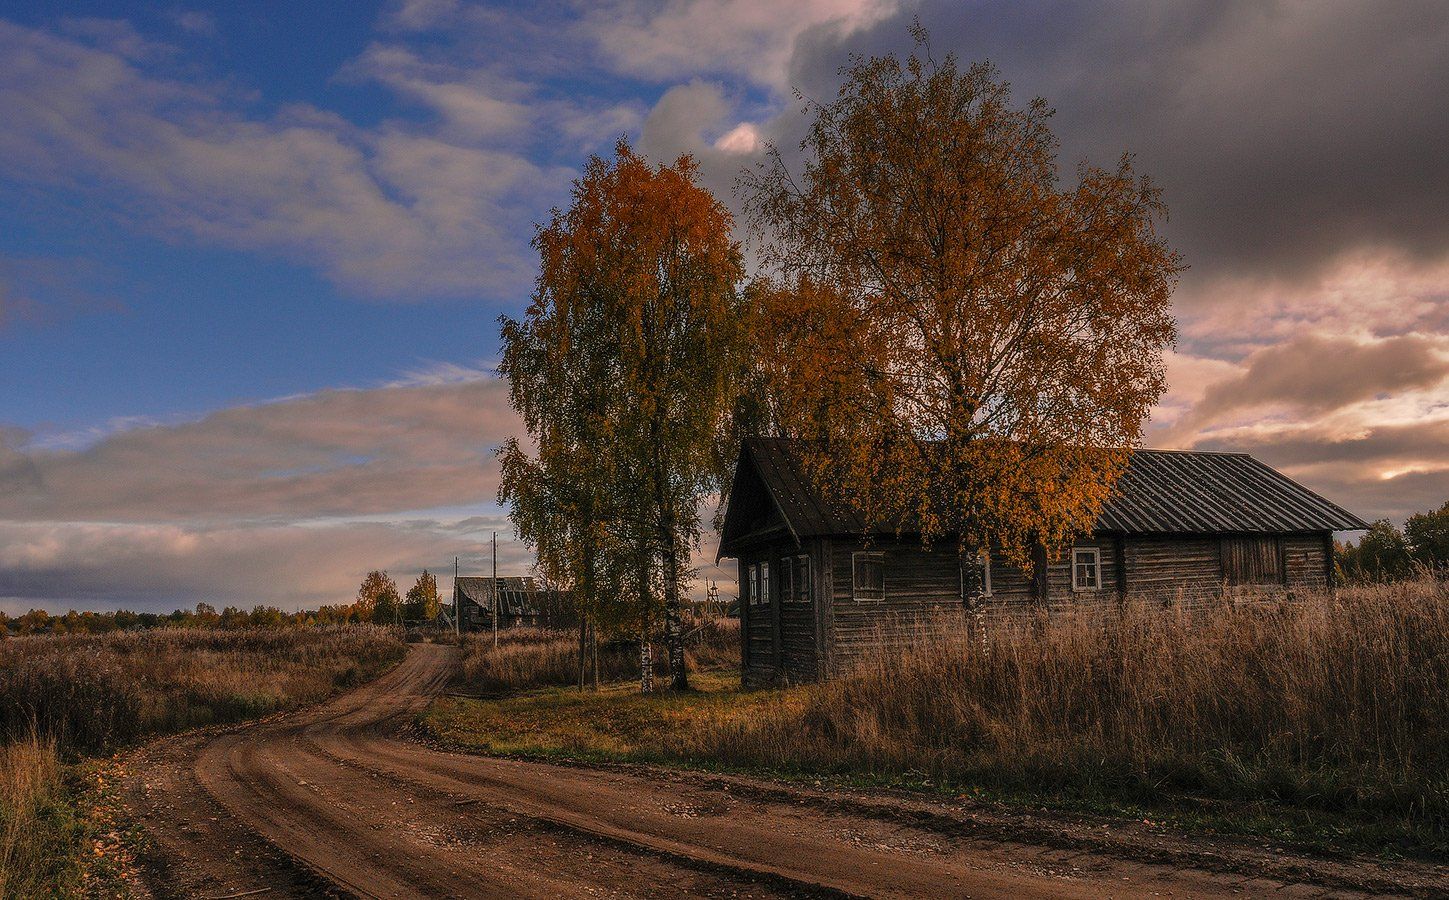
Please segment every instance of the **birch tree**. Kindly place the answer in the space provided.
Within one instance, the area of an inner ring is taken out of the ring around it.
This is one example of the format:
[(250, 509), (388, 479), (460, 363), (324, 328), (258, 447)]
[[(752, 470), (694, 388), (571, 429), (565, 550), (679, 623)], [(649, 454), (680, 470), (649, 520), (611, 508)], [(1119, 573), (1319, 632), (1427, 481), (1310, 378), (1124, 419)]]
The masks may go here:
[(1110, 170), (1081, 165), (1074, 184), (1062, 185), (1049, 109), (1040, 98), (1019, 108), (991, 65), (932, 59), (924, 31), (916, 29), (917, 51), (903, 61), (893, 55), (852, 62), (835, 100), (814, 106), (798, 172), (778, 153), (742, 182), (766, 275), (757, 287), (772, 311), (763, 356), (781, 430), (807, 439), (804, 466), (826, 494), (858, 511), (869, 526), (919, 531), (924, 540), (954, 538), (964, 553), (995, 546), (1026, 567), (1036, 546), (1056, 547), (1091, 528), (1165, 386), (1163, 355), (1176, 338), (1169, 302), (1182, 263), (1155, 229), (1166, 212), (1158, 189), (1125, 156)]
[[(539, 542), (541, 562), (580, 577), (591, 571), (635, 588), (642, 599), (638, 611), (646, 624), (654, 619), (653, 587), (657, 584), (673, 688), (688, 688), (683, 649), (682, 606), (690, 577), (689, 558), (700, 537), (700, 505), (722, 486), (733, 451), (726, 446), (745, 365), (748, 306), (738, 287), (743, 277), (741, 251), (732, 238), (729, 212), (696, 181), (697, 165), (687, 156), (667, 165), (652, 165), (621, 140), (612, 159), (592, 158), (574, 187), (571, 207), (554, 213), (535, 238), (542, 269), (533, 301), (522, 323), (504, 322), (504, 369), (539, 453), (529, 458), (515, 444), (505, 449), (505, 488), (516, 512), (535, 506), (529, 531)], [(594, 569), (581, 560), (592, 553)]]

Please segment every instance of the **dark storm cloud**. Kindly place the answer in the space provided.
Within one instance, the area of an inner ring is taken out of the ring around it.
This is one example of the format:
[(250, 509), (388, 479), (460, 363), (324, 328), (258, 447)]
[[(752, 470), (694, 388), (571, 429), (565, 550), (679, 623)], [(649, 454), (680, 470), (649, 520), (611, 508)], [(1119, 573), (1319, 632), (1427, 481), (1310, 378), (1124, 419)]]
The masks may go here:
[[(933, 54), (956, 52), (963, 61), (990, 59), (1013, 84), (1018, 102), (1039, 94), (1055, 106), (1066, 172), (1080, 159), (1109, 166), (1126, 150), (1163, 186), (1172, 215), (1166, 232), (1194, 268), (1189, 278), (1242, 274), (1293, 276), (1358, 246), (1390, 246), (1422, 259), (1443, 257), (1449, 245), (1449, 102), (1449, 4), (1437, 2), (1320, 3), (1250, 2), (1090, 2), (1066, 4), (1003, 2), (926, 2), (847, 39), (843, 48), (832, 35), (802, 36), (790, 74), (809, 96), (829, 100), (846, 50), (867, 54), (911, 48), (904, 28), (914, 14), (931, 30)], [(782, 126), (798, 127), (789, 115)]]

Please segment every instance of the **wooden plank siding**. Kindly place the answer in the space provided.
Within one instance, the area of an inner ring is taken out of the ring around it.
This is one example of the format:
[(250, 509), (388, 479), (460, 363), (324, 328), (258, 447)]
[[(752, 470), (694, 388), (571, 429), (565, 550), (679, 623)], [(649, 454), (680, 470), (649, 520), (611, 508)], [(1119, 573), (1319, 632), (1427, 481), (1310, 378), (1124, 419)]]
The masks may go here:
[[(844, 673), (875, 649), (906, 646), (926, 628), (966, 628), (956, 547), (948, 541), (926, 550), (909, 537), (874, 540), (837, 536), (807, 539), (800, 549), (786, 540), (740, 552), (743, 673), (746, 684), (805, 682)], [(1011, 616), (1084, 604), (1115, 603), (1131, 598), (1194, 604), (1221, 602), (1227, 586), (1229, 597), (1266, 590), (1319, 590), (1328, 585), (1329, 539), (1327, 535), (1138, 537), (1106, 534), (1081, 539), (1068, 551), (1045, 558), (1045, 577), (1039, 580), (997, 553), (991, 557), (991, 592), (983, 609), (988, 616)], [(884, 599), (855, 599), (853, 555), (859, 551), (883, 554)], [(1276, 583), (1231, 586), (1224, 574), (1224, 554), (1254, 553), (1253, 571), (1260, 574), (1276, 560), (1280, 574)], [(783, 598), (785, 565), (802, 552), (811, 558), (811, 600), (807, 603)], [(1098, 588), (1074, 591), (1071, 571), (1075, 549), (1096, 548), (1101, 566)], [(770, 596), (764, 605), (749, 604), (749, 566), (770, 563)]]
[[(857, 540), (834, 540), (831, 549), (831, 633), (830, 671), (837, 673), (849, 669), (874, 648), (905, 645), (925, 626), (963, 627), (957, 555), (954, 546), (939, 546), (929, 551), (914, 542), (888, 539), (873, 542), (868, 546)], [(853, 554), (857, 552), (879, 552), (884, 554), (884, 600), (856, 600), (854, 596)]]
[[(777, 681), (800, 682), (814, 680), (820, 675), (820, 649), (818, 617), (819, 576), (822, 571), (820, 548), (824, 541), (817, 539), (807, 543), (804, 549), (783, 543), (750, 551), (740, 556), (742, 654), (747, 683), (760, 683)], [(803, 603), (785, 595), (785, 568), (801, 555), (810, 555), (811, 596)], [(767, 563), (770, 568), (769, 595), (763, 604), (750, 603), (749, 568)]]
[(1195, 601), (1208, 599), (1220, 595), (1222, 586), (1222, 569), (1218, 538), (1199, 538), (1127, 538), (1123, 547), (1128, 596)]
[[(1047, 568), (1048, 597), (1054, 602), (1062, 600), (1116, 598), (1119, 593), (1118, 573), (1114, 557), (1114, 543), (1110, 537), (1094, 537), (1079, 540), (1066, 552), (1049, 560)], [(1073, 551), (1079, 548), (1089, 548), (1098, 550), (1100, 566), (1100, 580), (1098, 589), (1078, 592), (1073, 590), (1072, 569)]]
[(1332, 537), (1317, 535), (1286, 536), (1283, 540), (1284, 564), (1287, 588), (1291, 590), (1322, 590), (1329, 587), (1329, 573), (1332, 559), (1329, 553)]
[[(774, 603), (755, 604), (748, 574), (750, 567), (770, 560), (772, 554), (767, 551), (756, 550), (740, 556), (741, 594), (741, 626), (744, 657), (742, 661), (746, 681), (770, 681), (779, 666), (779, 657), (776, 651), (776, 626), (774, 621), (775, 609)], [(772, 565), (771, 578), (771, 594), (775, 592), (775, 579)]]

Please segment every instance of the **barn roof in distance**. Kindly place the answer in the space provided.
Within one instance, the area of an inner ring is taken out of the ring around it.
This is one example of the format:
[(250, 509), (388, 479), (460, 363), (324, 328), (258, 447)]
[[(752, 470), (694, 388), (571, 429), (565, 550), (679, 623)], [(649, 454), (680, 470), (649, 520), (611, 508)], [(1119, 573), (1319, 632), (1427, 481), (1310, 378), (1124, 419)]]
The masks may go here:
[[(499, 576), (497, 580), (499, 592), (502, 598), (502, 613), (507, 614), (531, 614), (535, 605), (528, 601), (538, 588), (532, 576)], [(494, 579), (489, 576), (459, 576), (454, 579), (454, 596), (472, 602), (485, 609), (491, 609), (492, 586)]]
[[(1142, 450), (1133, 451), (1129, 466), (1097, 520), (1097, 531), (1128, 534), (1214, 534), (1295, 533), (1366, 529), (1368, 523), (1247, 454), (1198, 451)], [(762, 515), (761, 498), (747, 496), (751, 491), (765, 494), (796, 540), (811, 536), (860, 534), (865, 530), (863, 521), (850, 510), (834, 506), (816, 491), (799, 460), (797, 441), (781, 438), (752, 438), (743, 445), (736, 477), (746, 479), (733, 493), (722, 528), (721, 553), (726, 555), (734, 542), (754, 530)]]

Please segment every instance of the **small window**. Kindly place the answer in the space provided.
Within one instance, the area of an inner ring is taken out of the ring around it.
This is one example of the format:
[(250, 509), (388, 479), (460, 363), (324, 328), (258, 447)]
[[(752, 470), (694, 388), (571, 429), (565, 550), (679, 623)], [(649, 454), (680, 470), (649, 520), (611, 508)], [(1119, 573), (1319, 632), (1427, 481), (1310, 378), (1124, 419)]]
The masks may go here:
[(1101, 581), (1100, 551), (1095, 548), (1078, 548), (1073, 550), (1073, 591), (1092, 591), (1100, 589)]
[(794, 565), (793, 559), (788, 557), (780, 560), (779, 577), (779, 593), (782, 601), (788, 602), (793, 599), (793, 587)]
[(796, 577), (794, 581), (795, 590), (792, 599), (798, 603), (810, 603), (810, 559), (807, 555), (801, 554), (793, 560), (796, 565)]
[(879, 552), (855, 552), (853, 556), (853, 595), (855, 600), (883, 600), (885, 596), (884, 589), (884, 554)]
[(751, 564), (748, 568), (748, 584), (747, 588), (749, 605), (758, 605), (760, 596), (759, 573), (757, 565)]
[(961, 600), (967, 601), (973, 598), (972, 588), (976, 587), (979, 578), (980, 597), (992, 597), (991, 563), (989, 552), (981, 551), (973, 558), (961, 558), (959, 574)]
[(766, 562), (759, 563), (760, 571), (760, 602), (762, 605), (771, 603), (770, 568), (770, 564)]

